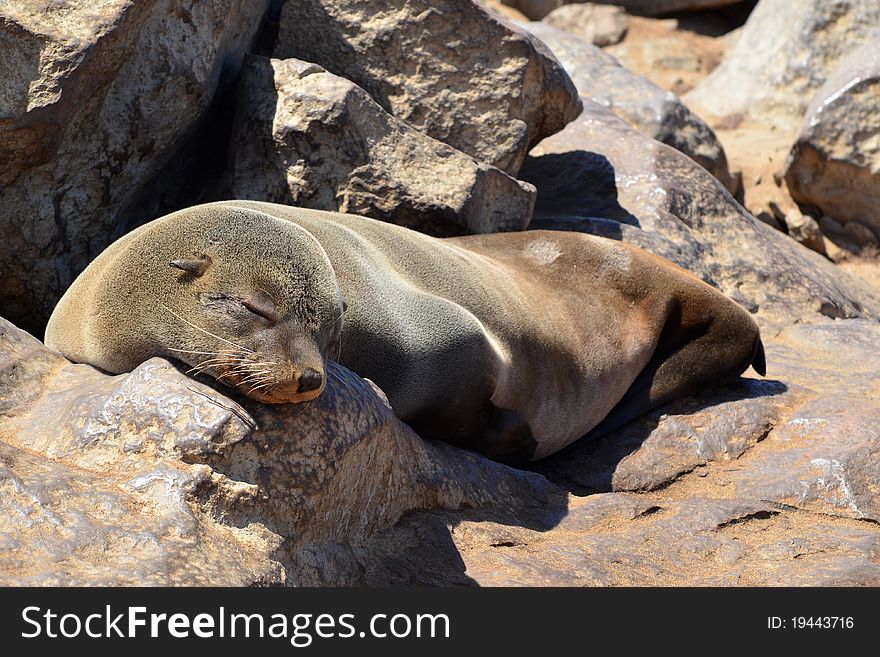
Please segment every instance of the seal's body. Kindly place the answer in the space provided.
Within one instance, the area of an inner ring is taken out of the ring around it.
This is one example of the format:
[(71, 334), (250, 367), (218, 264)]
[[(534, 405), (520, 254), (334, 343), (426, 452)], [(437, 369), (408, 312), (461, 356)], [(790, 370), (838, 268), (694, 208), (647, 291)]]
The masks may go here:
[(508, 460), (534, 459), (555, 452), (586, 434), (607, 431), (663, 402), (734, 378), (752, 364), (763, 374), (763, 353), (756, 324), (745, 310), (680, 268), (653, 255), (614, 241), (578, 233), (535, 231), (439, 239), (367, 218), (249, 201), (229, 201), (187, 209), (151, 222), (111, 245), (74, 283), (50, 318), (46, 343), (71, 359), (119, 373), (155, 355), (178, 358), (264, 402), (304, 401), (320, 394), (326, 379), (324, 360), (330, 358), (379, 384), (397, 414), (424, 436), (442, 439)]

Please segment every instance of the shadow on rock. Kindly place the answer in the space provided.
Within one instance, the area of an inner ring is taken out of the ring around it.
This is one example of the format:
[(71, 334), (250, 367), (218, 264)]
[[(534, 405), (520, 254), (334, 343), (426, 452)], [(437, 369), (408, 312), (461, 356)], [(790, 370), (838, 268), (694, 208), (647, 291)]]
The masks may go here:
[(789, 387), (780, 381), (743, 378), (704, 395), (683, 398), (660, 407), (617, 430), (596, 439), (585, 437), (564, 450), (532, 465), (530, 469), (578, 496), (611, 491), (646, 491), (661, 488), (680, 476), (712, 461), (735, 459), (765, 437), (779, 419), (779, 406), (775, 398), (788, 394)]
[[(561, 153), (551, 153), (537, 157), (528, 156), (519, 174), (519, 178), (534, 185), (538, 190), (535, 211), (536, 218), (550, 216), (563, 218), (579, 209), (591, 216), (614, 220), (614, 224), (621, 223), (639, 227), (639, 220), (619, 204), (615, 170), (608, 158), (601, 154), (584, 150), (574, 150)], [(545, 220), (539, 225), (533, 223), (533, 227), (560, 229)], [(620, 239), (620, 231), (613, 235), (612, 222), (608, 222), (608, 237)], [(582, 217), (577, 217), (578, 221), (583, 222)]]

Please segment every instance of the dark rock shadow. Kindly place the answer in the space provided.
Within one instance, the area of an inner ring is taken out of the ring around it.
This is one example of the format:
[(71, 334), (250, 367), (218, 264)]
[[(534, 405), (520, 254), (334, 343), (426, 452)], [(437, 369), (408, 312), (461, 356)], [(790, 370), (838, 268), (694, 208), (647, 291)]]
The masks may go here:
[(568, 514), (568, 494), (555, 488), (550, 500), (542, 504), (521, 504), (522, 500), (512, 500), (509, 508), (498, 506), (489, 508), (454, 510), (427, 510), (410, 512), (393, 525), (359, 543), (299, 546), (288, 553), (282, 548), (280, 558), (284, 563), (290, 579), (300, 586), (480, 586), (467, 572), (466, 564), (453, 538), (456, 526), (463, 522), (494, 523), (544, 532), (556, 526)]
[(640, 227), (638, 219), (619, 204), (615, 168), (605, 156), (595, 152), (576, 150), (563, 153), (552, 153), (536, 157), (528, 156), (518, 175), (520, 179), (535, 185), (538, 191), (531, 228), (574, 230), (584, 230), (573, 226), (580, 217), (597, 217), (612, 221), (605, 222), (605, 236), (617, 239), (621, 236), (618, 224)]
[(559, 452), (528, 466), (530, 471), (542, 474), (550, 481), (570, 493), (579, 496), (614, 491), (613, 478), (620, 462), (638, 450), (658, 426), (662, 415), (688, 416), (722, 403), (781, 395), (788, 391), (788, 386), (777, 380), (761, 380), (741, 378), (731, 383), (698, 396), (683, 397), (661, 406), (617, 429), (598, 438), (586, 436)]
[(678, 19), (678, 29), (692, 32), (709, 37), (720, 37), (744, 25), (750, 14), (756, 5), (758, 0), (745, 0), (730, 6), (691, 12), (678, 12), (670, 13), (665, 17)]

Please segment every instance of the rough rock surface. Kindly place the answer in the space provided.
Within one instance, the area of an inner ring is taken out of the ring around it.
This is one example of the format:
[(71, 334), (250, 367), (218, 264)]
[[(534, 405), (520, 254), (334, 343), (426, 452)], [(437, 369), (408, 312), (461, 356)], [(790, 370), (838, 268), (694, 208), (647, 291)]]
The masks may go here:
[[(592, 4), (619, 6), (632, 13), (647, 16), (658, 16), (675, 12), (700, 10), (735, 5), (742, 0), (593, 0)], [(572, 4), (577, 4), (580, 0), (502, 0), (504, 4), (508, 5), (520, 11), (532, 20), (540, 20), (560, 7)]]
[(844, 57), (868, 38), (880, 23), (880, 5), (874, 0), (800, 0), (794, 3), (787, 0), (761, 0), (750, 15), (735, 46), (717, 69), (686, 96), (684, 101), (703, 115), (719, 117), (737, 114), (749, 115), (784, 126), (798, 123), (814, 95)]
[(874, 39), (864, 44), (844, 60), (818, 92), (806, 114), (802, 127), (786, 164), (785, 178), (792, 197), (800, 203), (817, 208), (839, 222), (858, 221), (880, 233), (880, 120), (880, 39)]
[[(709, 394), (671, 404), (593, 443), (580, 443), (534, 466), (562, 489), (542, 507), (496, 521), (480, 513), (419, 513), (409, 516), (394, 529), (335, 559), (349, 564), (357, 582), (387, 581), (505, 586), (514, 585), (880, 585), (880, 531), (876, 482), (880, 472), (880, 437), (877, 433), (880, 369), (870, 356), (880, 345), (880, 325), (868, 320), (826, 320), (792, 327), (768, 337), (771, 380), (745, 379)], [(841, 381), (838, 368), (845, 367), (850, 376)], [(853, 397), (866, 402), (853, 406)]]
[(628, 17), (622, 8), (609, 5), (602, 5), (590, 3), (564, 5), (554, 10), (543, 18), (543, 22), (552, 26), (570, 33), (598, 47), (603, 47), (619, 43), (627, 32), (629, 25)]
[(542, 44), (471, 0), (301, 0), (287, 3), (282, 10), (277, 44), (273, 54), (279, 58), (295, 57), (315, 63), (358, 84), (395, 117), (469, 155), (515, 175), (528, 150), (546, 136), (555, 133), (580, 112), (578, 95), (562, 67)]
[(106, 1), (55, 3), (14, 0), (0, 5), (0, 49), (3, 53), (4, 73), (0, 88), (0, 244), (0, 304), (4, 315), (35, 331), (48, 316), (61, 293), (94, 256), (129, 227), (128, 222), (144, 210), (137, 202), (150, 191), (155, 177), (173, 160), (188, 132), (194, 128), (213, 97), (223, 70), (234, 70), (256, 32), (267, 3), (230, 0), (209, 3), (189, 1), (171, 3)]
[(525, 228), (530, 220), (536, 191), (530, 184), (520, 183), (494, 167), (483, 164), (388, 115), (362, 88), (315, 65), (295, 59), (279, 60), (249, 55), (243, 67), (231, 146), (231, 174), (230, 197), (252, 199), (320, 209), (361, 214), (441, 236), (467, 232), (482, 233)]
[(785, 324), (816, 312), (835, 317), (880, 317), (880, 294), (859, 280), (836, 269), (831, 263), (750, 216), (705, 170), (674, 149), (641, 135), (600, 105), (586, 102), (583, 114), (559, 134), (545, 140), (533, 152), (520, 175), (539, 189), (532, 227), (580, 230), (621, 239), (669, 259), (715, 285), (746, 307)]
[[(670, 258), (717, 286), (755, 313), (766, 347), (768, 373), (672, 402), (594, 442), (581, 442), (522, 471), (455, 447), (422, 440), (394, 417), (380, 390), (333, 364), (326, 394), (305, 406), (262, 406), (208, 380), (192, 380), (168, 360), (154, 359), (119, 377), (70, 363), (9, 323), (0, 319), (0, 584), (212, 585), (301, 584), (880, 585), (880, 267), (868, 255), (835, 265), (754, 219), (703, 169), (685, 155), (640, 133), (602, 106), (589, 101), (583, 116), (534, 150), (522, 173), (539, 188), (534, 227), (582, 230), (628, 241)], [(437, 184), (487, 167), (416, 135), (382, 112), (353, 85), (311, 65), (262, 59), (264, 90), (241, 88), (238, 125), (215, 82), (222, 66), (234, 71), (254, 30), (262, 34), (254, 53), (271, 54), (280, 3), (175, 3), (100, 1), (96, 3), (4, 3), (0, 43), (11, 73), (0, 84), (0, 195), (31, 214), (0, 223), (2, 309), (37, 316), (52, 304), (5, 269), (61, 282), (76, 257), (86, 259), (142, 215), (165, 189), (153, 173), (168, 182), (180, 170), (181, 127), (215, 137), (220, 154), (235, 131), (233, 171), (259, 194), (290, 193), (291, 163), (303, 147), (288, 137), (343, 125), (369, 127), (360, 152), (331, 147), (302, 160), (304, 181), (356, 163), (338, 189), (372, 209), (393, 198), (408, 212), (428, 189), (439, 216), (443, 202), (461, 216), (482, 217), (455, 192), (438, 200)], [(288, 2), (280, 33), (300, 8), (334, 35), (344, 14), (352, 70), (376, 74), (370, 58), (392, 52), (391, 83), (450, 102), (436, 113), (497, 136), (512, 125), (528, 134), (524, 110), (542, 102), (539, 90), (551, 59), (544, 48), (466, 3), (323, 1), (342, 10), (321, 17), (316, 2)], [(776, 27), (784, 37), (789, 21), (805, 26), (805, 45), (778, 48), (792, 62), (767, 61), (767, 74), (786, 69), (782, 86), (811, 87), (804, 70), (818, 70), (860, 36), (869, 3), (772, 3), (785, 17)], [(753, 115), (724, 112), (714, 127), (725, 134), (742, 133), (738, 151), (768, 161), (745, 172), (787, 195), (780, 168), (803, 118), (781, 106), (769, 114), (757, 104)], [(320, 115), (324, 126), (301, 127), (281, 87), (320, 77), (339, 86), (339, 112), (362, 114), (338, 124), (332, 110)], [(767, 204), (767, 219), (806, 243), (822, 233), (789, 199)], [(880, 240), (865, 224), (824, 215), (820, 229), (876, 249)], [(366, 157), (398, 186), (358, 197), (353, 175)], [(406, 143), (421, 161), (447, 153), (457, 176), (406, 170)], [(95, 219), (102, 232), (47, 239), (74, 210)], [(215, 185), (226, 161), (221, 155), (204, 180), (177, 180), (201, 193)], [(624, 46), (636, 48), (652, 19), (633, 18)], [(650, 23), (672, 40), (686, 17)], [(294, 79), (276, 75), (276, 66), (310, 73)], [(256, 124), (261, 131), (251, 150), (244, 135)], [(272, 6), (258, 31), (258, 7)], [(464, 82), (448, 92), (437, 81)]]
[(739, 182), (728, 170), (725, 153), (710, 127), (688, 109), (675, 94), (661, 89), (646, 79), (624, 68), (611, 56), (580, 38), (545, 23), (531, 22), (524, 27), (547, 44), (566, 69), (585, 102), (593, 101), (607, 107), (639, 132), (669, 145), (686, 154), (705, 168), (734, 194), (738, 192)]
[(331, 370), (333, 382), (319, 400), (303, 407), (262, 405), (243, 398), (236, 401), (182, 374), (166, 360), (150, 359), (129, 374), (111, 377), (88, 366), (71, 364), (10, 323), (0, 319), (0, 496), (0, 583), (42, 585), (104, 584), (235, 585), (298, 582), (299, 555), (331, 550), (337, 542), (361, 542), (413, 509), (479, 507), (519, 500), (527, 506), (543, 503), (551, 487), (542, 477), (512, 469), (445, 445), (425, 443), (395, 418), (383, 396), (366, 381), (339, 367)]

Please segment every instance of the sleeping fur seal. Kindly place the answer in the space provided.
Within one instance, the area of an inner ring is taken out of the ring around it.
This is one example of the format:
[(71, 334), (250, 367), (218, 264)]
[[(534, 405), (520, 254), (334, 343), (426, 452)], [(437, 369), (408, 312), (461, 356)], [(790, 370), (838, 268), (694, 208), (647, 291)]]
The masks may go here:
[(534, 460), (559, 450), (581, 437), (611, 430), (661, 403), (728, 381), (752, 365), (763, 375), (764, 359), (758, 328), (746, 310), (684, 270), (652, 254), (609, 239), (571, 232), (533, 231), (439, 239), (363, 217), (248, 201), (228, 201), (189, 208), (152, 221), (118, 240), (90, 264), (61, 299), (47, 326), (46, 344), (70, 358), (119, 374), (154, 356), (176, 358), (255, 399), (268, 403), (303, 402), (318, 396), (327, 382), (326, 359), (332, 359), (380, 385), (398, 416), (425, 437), (445, 440), (503, 460)]

